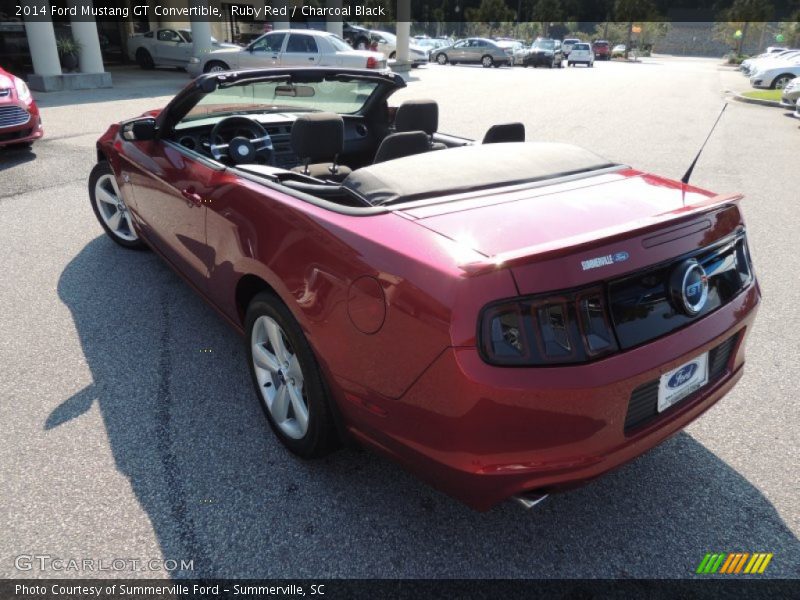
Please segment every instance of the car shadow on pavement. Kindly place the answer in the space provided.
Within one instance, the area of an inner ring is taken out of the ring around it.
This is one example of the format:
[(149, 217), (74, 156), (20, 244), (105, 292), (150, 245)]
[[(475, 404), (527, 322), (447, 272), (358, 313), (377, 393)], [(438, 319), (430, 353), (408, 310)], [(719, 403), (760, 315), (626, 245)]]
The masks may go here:
[(34, 149), (30, 147), (20, 147), (18, 148), (10, 147), (0, 148), (0, 171), (9, 168), (15, 167), (28, 162), (35, 160), (36, 156)]
[(388, 460), (371, 452), (345, 449), (318, 461), (301, 461), (284, 450), (268, 428), (250, 385), (242, 340), (153, 253), (125, 251), (101, 236), (86, 245), (65, 268), (58, 282), (58, 295), (70, 310), (94, 382), (42, 418), (45, 430), (63, 426), (98, 403), (117, 468), (128, 478), (134, 494), (151, 521), (164, 558), (194, 560), (194, 570), (174, 572), (172, 577), (690, 577), (706, 552), (775, 552), (767, 576), (797, 576), (800, 543), (761, 491), (685, 432), (621, 469), (581, 489), (552, 497), (529, 512), (510, 502), (481, 515), (429, 487)]

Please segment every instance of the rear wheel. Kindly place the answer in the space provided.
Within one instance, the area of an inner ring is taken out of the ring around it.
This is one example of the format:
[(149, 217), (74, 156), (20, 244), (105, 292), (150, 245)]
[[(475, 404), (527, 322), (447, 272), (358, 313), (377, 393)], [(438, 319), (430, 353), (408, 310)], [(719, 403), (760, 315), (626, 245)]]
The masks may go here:
[(145, 70), (149, 70), (154, 68), (154, 62), (151, 55), (147, 50), (143, 48), (139, 48), (136, 53), (136, 61), (140, 68)]
[(219, 61), (211, 61), (205, 66), (204, 71), (206, 73), (220, 72), (229, 70), (229, 66), (223, 62)]
[(436, 57), (436, 61), (439, 65), (443, 65), (447, 64), (448, 60), (447, 56), (443, 53), (439, 53)]
[(484, 68), (491, 68), (494, 62), (493, 59), (490, 55), (484, 55), (481, 59), (481, 63)]
[(336, 446), (337, 438), (325, 388), (317, 362), (301, 328), (287, 307), (273, 293), (265, 292), (254, 297), (247, 310), (245, 328), (247, 335), (246, 349), (252, 378), (261, 406), (270, 425), (281, 442), (292, 452), (304, 458), (318, 457), (328, 453)]
[(396, 59), (396, 52), (394, 51), (390, 53), (389, 58), (390, 59)]
[(116, 243), (127, 248), (138, 249), (144, 246), (133, 227), (131, 215), (119, 190), (114, 173), (107, 161), (103, 161), (96, 164), (91, 172), (89, 180), (89, 194), (93, 210), (98, 220), (108, 236)]

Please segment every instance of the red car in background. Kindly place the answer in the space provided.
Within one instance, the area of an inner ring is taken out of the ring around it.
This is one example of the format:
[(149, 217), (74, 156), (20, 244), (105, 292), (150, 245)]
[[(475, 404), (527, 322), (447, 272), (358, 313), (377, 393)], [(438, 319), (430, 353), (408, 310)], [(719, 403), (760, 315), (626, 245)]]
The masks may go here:
[[(622, 465), (674, 435), (721, 399), (743, 375), (745, 338), (754, 320), (761, 295), (751, 264), (739, 196), (717, 194), (631, 168), (569, 144), (525, 143), (522, 123), (492, 126), (482, 143), (438, 132), (438, 105), (432, 100), (409, 100), (390, 110), (387, 99), (406, 84), (395, 73), (329, 68), (301, 68), (213, 73), (195, 79), (164, 108), (112, 126), (97, 142), (98, 161), (89, 178), (90, 201), (103, 230), (122, 247), (148, 247), (162, 257), (242, 335), (255, 394), (275, 435), (290, 451), (307, 458), (326, 454), (343, 438), (352, 438), (393, 458), (434, 485), (482, 511), (512, 496), (529, 507), (550, 492), (569, 489)], [(131, 302), (148, 289), (130, 289)]]
[(592, 47), (596, 60), (610, 60), (611, 56), (611, 51), (609, 42), (603, 40), (600, 40), (593, 42)]
[(11, 74), (0, 67), (0, 147), (9, 146), (28, 146), (43, 136), (43, 129), (38, 108), (27, 85), (22, 79)]

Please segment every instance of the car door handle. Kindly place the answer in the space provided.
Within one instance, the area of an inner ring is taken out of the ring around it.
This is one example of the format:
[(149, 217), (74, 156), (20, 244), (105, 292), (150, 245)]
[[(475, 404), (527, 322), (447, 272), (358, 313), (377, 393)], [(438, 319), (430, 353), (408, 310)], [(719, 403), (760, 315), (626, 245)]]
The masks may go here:
[(309, 62), (310, 61), (314, 61), (315, 59), (315, 57), (308, 57)]
[(201, 196), (195, 192), (194, 188), (187, 188), (181, 190), (182, 196), (186, 199), (189, 206), (198, 206), (202, 205), (203, 201)]

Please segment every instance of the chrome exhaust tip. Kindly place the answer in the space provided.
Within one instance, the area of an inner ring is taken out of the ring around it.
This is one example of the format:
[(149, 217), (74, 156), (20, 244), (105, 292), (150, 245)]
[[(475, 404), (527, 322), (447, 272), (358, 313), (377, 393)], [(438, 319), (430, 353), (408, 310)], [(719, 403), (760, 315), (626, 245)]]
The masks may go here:
[(513, 497), (513, 499), (522, 505), (526, 509), (530, 509), (537, 505), (548, 497), (548, 494), (541, 494), (532, 492), (530, 493), (526, 493)]

